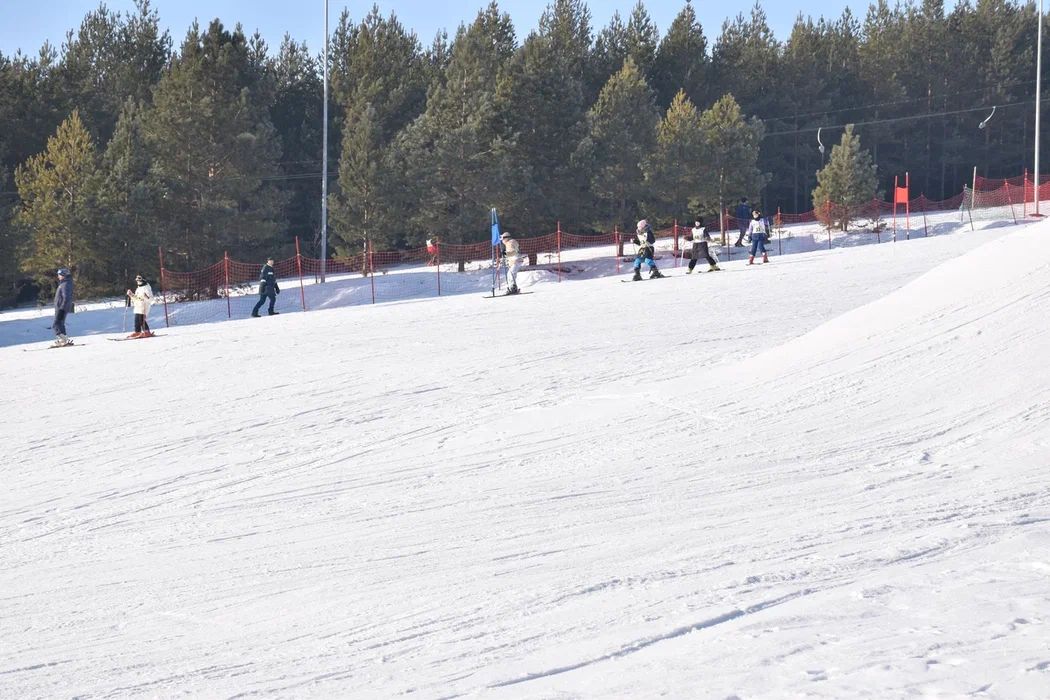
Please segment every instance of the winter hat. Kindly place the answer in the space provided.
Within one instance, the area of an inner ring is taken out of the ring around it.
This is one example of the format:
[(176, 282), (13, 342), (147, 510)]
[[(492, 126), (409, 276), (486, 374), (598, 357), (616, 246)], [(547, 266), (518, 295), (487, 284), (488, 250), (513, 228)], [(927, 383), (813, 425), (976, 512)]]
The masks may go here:
[(506, 239), (511, 238), (511, 233), (507, 231), (506, 231), (501, 234), (501, 239)]

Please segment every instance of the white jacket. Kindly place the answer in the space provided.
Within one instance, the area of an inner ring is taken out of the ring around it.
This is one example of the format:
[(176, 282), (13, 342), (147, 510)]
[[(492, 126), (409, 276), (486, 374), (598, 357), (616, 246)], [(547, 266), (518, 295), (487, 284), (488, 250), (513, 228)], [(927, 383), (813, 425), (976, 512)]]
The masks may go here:
[(153, 293), (151, 287), (147, 282), (136, 288), (131, 294), (132, 304), (134, 309), (134, 313), (139, 314), (148, 315), (151, 306), (153, 302)]
[(518, 241), (512, 238), (508, 238), (503, 241), (505, 249), (506, 265), (512, 266), (519, 263), (520, 249), (520, 245)]

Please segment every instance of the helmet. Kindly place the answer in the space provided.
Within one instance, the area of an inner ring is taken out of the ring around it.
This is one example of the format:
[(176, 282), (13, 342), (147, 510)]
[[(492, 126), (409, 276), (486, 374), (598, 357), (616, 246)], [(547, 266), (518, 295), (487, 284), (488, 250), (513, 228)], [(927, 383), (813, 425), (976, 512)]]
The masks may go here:
[(58, 269), (56, 275), (63, 277), (67, 277), (71, 276), (71, 271), (67, 268), (63, 267)]
[(501, 234), (500, 238), (504, 240), (511, 238), (511, 234), (509, 231), (505, 231)]

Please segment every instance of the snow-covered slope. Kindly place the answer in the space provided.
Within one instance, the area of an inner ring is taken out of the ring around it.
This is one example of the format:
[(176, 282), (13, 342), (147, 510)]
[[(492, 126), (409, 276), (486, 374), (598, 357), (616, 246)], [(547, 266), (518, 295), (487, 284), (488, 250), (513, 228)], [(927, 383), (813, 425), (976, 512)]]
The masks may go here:
[(155, 340), (119, 344), (88, 336), (86, 346), (45, 352), (0, 346), (3, 413), (0, 512), (0, 591), (4, 642), (0, 647), (0, 697), (167, 696), (392, 697), (798, 697), (1046, 697), (1050, 688), (1050, 478), (1050, 378), (1045, 310), (1050, 288), (1050, 223), (792, 256), (756, 268), (730, 263), (725, 272), (626, 285), (607, 278), (533, 286), (536, 295), (491, 301), (472, 295), (171, 329)]

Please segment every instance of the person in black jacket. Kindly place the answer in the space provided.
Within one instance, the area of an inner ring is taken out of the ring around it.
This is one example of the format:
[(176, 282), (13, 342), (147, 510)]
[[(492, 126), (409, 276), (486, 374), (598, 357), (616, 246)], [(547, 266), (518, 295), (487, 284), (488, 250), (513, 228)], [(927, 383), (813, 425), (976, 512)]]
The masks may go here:
[(66, 336), (65, 320), (68, 313), (72, 313), (74, 308), (74, 287), (70, 270), (66, 268), (60, 268), (56, 272), (59, 282), (56, 290), (54, 303), (55, 313), (52, 328), (57, 336), (52, 347), (60, 347), (73, 344), (73, 341)]
[(273, 266), (274, 260), (272, 256), (267, 258), (266, 264), (261, 268), (259, 283), (259, 299), (252, 311), (251, 317), (259, 317), (259, 310), (265, 301), (269, 299), (268, 315), (276, 315), (280, 312), (274, 310), (276, 295), (281, 292), (277, 284), (275, 271)]
[(739, 233), (738, 239), (734, 245), (736, 247), (745, 247), (744, 238), (749, 228), (752, 217), (752, 209), (746, 197), (742, 197), (736, 208), (735, 217), (737, 221)]

